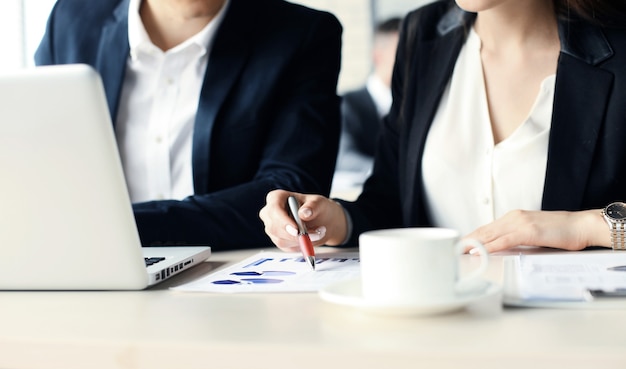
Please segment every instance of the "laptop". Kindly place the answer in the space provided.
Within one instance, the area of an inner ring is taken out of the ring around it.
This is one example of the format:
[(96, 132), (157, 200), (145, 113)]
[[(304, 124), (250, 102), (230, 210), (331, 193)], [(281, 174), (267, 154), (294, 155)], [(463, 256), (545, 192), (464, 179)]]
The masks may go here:
[(98, 73), (88, 65), (76, 64), (28, 68), (0, 76), (0, 290), (139, 290), (160, 282), (209, 258), (212, 250), (209, 246), (187, 247), (142, 247), (136, 226), (101, 79)]

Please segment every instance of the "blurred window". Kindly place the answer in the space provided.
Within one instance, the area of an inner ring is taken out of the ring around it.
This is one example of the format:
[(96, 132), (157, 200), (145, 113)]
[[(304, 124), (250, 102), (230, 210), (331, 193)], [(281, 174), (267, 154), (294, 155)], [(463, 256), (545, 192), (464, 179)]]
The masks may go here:
[(34, 52), (44, 32), (46, 21), (50, 11), (56, 0), (0, 0), (0, 49), (3, 50), (0, 60), (0, 70), (30, 66), (34, 65), (33, 56)]

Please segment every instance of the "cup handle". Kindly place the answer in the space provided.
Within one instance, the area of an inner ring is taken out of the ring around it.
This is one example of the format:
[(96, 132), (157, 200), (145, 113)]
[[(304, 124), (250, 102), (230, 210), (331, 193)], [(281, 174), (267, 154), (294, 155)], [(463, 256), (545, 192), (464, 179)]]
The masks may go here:
[(487, 269), (489, 261), (488, 252), (482, 243), (474, 239), (463, 239), (458, 242), (458, 248), (459, 254), (463, 253), (467, 246), (478, 249), (481, 260), (480, 266), (468, 274), (459, 278), (456, 284), (457, 292), (471, 292), (479, 288), (483, 287), (484, 283), (480, 283), (480, 277)]

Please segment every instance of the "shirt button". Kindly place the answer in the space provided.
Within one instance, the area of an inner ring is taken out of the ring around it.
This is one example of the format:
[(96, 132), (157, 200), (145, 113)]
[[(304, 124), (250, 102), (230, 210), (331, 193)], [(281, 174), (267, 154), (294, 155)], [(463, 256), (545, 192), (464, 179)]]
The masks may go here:
[(160, 144), (163, 141), (162, 136), (156, 136), (155, 138), (155, 142)]
[(486, 197), (484, 198), (483, 198), (482, 202), (484, 205), (488, 205), (490, 202), (490, 198)]

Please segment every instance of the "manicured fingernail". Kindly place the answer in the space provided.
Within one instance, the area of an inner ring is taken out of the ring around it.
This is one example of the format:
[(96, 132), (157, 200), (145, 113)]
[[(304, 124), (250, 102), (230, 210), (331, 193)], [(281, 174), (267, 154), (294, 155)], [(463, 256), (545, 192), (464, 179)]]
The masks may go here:
[(469, 254), (472, 255), (478, 255), (480, 254), (480, 250), (476, 248), (473, 248), (469, 250)]
[(285, 230), (286, 228), (286, 232), (293, 236), (297, 236), (298, 234), (298, 230), (294, 227), (291, 225), (286, 225)]
[(300, 208), (300, 213), (301, 217), (309, 218), (312, 214), (312, 210), (309, 208), (302, 208), (301, 210)]
[(310, 232), (309, 235), (310, 239), (315, 242), (320, 240), (324, 237), (326, 232), (326, 228), (323, 226), (319, 227), (313, 232)]

